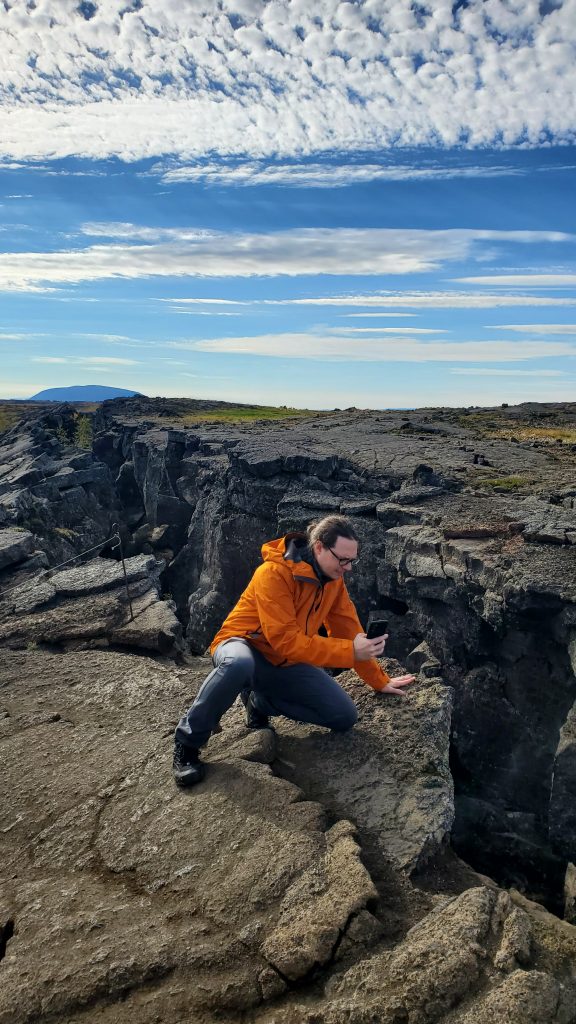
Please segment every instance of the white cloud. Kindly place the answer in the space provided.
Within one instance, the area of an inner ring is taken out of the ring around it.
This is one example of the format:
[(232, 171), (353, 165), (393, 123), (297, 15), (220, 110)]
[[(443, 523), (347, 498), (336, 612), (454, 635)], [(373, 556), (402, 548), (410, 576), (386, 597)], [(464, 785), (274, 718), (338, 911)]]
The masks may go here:
[(98, 367), (131, 365), (139, 365), (138, 361), (128, 359), (109, 357), (58, 357), (41, 356), (32, 358), (32, 362), (48, 364), (54, 363), (67, 364)]
[(256, 186), (279, 185), (286, 187), (339, 187), (372, 181), (428, 181), (479, 178), (517, 177), (525, 173), (519, 166), (506, 165), (484, 166), (450, 166), (435, 164), (428, 166), (418, 166), (400, 163), (388, 166), (375, 163), (296, 163), (272, 164), (253, 161), (248, 163), (204, 162), (198, 164), (171, 166), (156, 165), (151, 172), (160, 175), (165, 183), (173, 184), (194, 182), (220, 186)]
[[(293, 305), (343, 307), (367, 306), (459, 309), (464, 308), (494, 308), (520, 306), (576, 306), (576, 298), (553, 298), (524, 294), (506, 294), (468, 293), (452, 291), (448, 292), (390, 292), (362, 295), (325, 296), (282, 300), (264, 300), (264, 304), (279, 305)], [(382, 314), (370, 313), (348, 314), (349, 315), (365, 316)], [(384, 315), (407, 315), (400, 313)]]
[(475, 376), (493, 376), (504, 377), (509, 376), (514, 378), (521, 377), (543, 377), (548, 378), (567, 377), (568, 375), (559, 370), (552, 370), (540, 369), (536, 370), (512, 369), (504, 369), (482, 368), (476, 367), (472, 369), (468, 368), (451, 368), (449, 372), (453, 374)]
[(359, 0), (355, 3), (240, 0), (178, 4), (171, 0), (142, 0), (136, 5), (97, 2), (91, 17), (84, 17), (80, 6), (58, 0), (42, 0), (30, 6), (21, 0), (5, 0), (0, 28), (1, 82), (5, 99), (0, 115), (0, 135), (4, 160), (56, 158), (74, 154), (97, 158), (117, 155), (124, 161), (176, 153), (185, 162), (216, 154), (282, 157), (427, 145), (483, 147), (532, 146), (573, 143), (576, 119), (573, 83), (576, 31), (575, 0), (566, 0), (543, 11), (536, 2), (511, 4), (508, 0), (468, 0), (463, 6), (442, 0), (426, 5)]
[(78, 361), (84, 364), (120, 365), (139, 365), (138, 361), (130, 359), (111, 357), (78, 357)]
[(194, 341), (175, 341), (167, 343), (167, 347), (175, 349), (208, 352), (215, 354), (253, 355), (277, 358), (292, 358), (313, 360), (367, 362), (513, 362), (556, 357), (576, 357), (576, 345), (565, 342), (519, 341), (506, 340), (449, 342), (441, 341), (421, 341), (403, 336), (383, 339), (367, 339), (327, 336), (304, 333), (285, 333), (243, 337), (227, 337)]
[(64, 357), (50, 357), (32, 357), (31, 361), (36, 363), (49, 364), (67, 364), (70, 360)]
[(82, 234), (91, 237), (102, 237), (110, 239), (125, 239), (130, 241), (159, 242), (163, 241), (194, 242), (213, 238), (215, 233), (205, 230), (178, 228), (165, 228), (136, 225), (129, 222), (87, 222), (82, 224), (80, 230)]
[(576, 334), (576, 324), (525, 324), (523, 325), (495, 325), (486, 329), (495, 330), (506, 330), (525, 334), (528, 333), (548, 335), (549, 334), (556, 334), (565, 335)]
[[(128, 336), (105, 333), (88, 333), (84, 332), (78, 335), (79, 337), (98, 340), (114, 344), (128, 342), (132, 343), (137, 340)], [(142, 344), (139, 340), (136, 344)]]
[(365, 334), (369, 333), (386, 334), (391, 334), (397, 336), (405, 334), (410, 335), (426, 335), (447, 333), (440, 329), (429, 329), (409, 327), (346, 327), (331, 328), (328, 333), (349, 336), (353, 334)]
[(238, 305), (245, 306), (253, 304), (250, 301), (218, 298), (161, 298), (156, 300), (161, 302), (179, 304), (177, 305), (188, 304), (217, 305)]
[(206, 311), (183, 309), (174, 308), (171, 311), (176, 314), (180, 315), (195, 316), (224, 317), (232, 317), (242, 315), (239, 313), (235, 313), (220, 311), (216, 312), (212, 311)]
[(520, 274), (516, 275), (502, 275), (467, 277), (453, 279), (459, 283), (508, 287), (561, 288), (572, 287), (576, 286), (576, 274)]
[(378, 312), (372, 312), (350, 313), (340, 314), (340, 316), (348, 318), (402, 318), (413, 317), (417, 315), (413, 313), (399, 312), (387, 312), (382, 311)]
[(91, 225), (92, 232), (97, 229), (108, 236), (141, 240), (144, 235), (150, 244), (104, 244), (52, 252), (16, 252), (0, 254), (0, 290), (31, 291), (52, 285), (118, 278), (143, 278), (153, 276), (228, 277), (324, 275), (400, 275), (433, 271), (450, 262), (471, 257), (484, 243), (501, 242), (525, 244), (572, 241), (573, 235), (556, 231), (502, 231), (478, 229), (449, 229), (445, 230), (389, 229), (302, 228), (264, 234), (203, 232), (192, 232), (185, 229), (159, 229), (116, 223), (106, 225)]

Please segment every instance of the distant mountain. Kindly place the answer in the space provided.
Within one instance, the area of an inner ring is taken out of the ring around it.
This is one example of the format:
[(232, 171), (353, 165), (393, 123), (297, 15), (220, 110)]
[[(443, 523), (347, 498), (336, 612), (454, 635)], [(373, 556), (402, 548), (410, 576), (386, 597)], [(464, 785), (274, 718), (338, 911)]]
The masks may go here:
[(46, 389), (32, 396), (28, 401), (83, 402), (101, 402), (109, 399), (139, 396), (139, 392), (99, 385), (87, 385), (85, 386), (74, 386)]

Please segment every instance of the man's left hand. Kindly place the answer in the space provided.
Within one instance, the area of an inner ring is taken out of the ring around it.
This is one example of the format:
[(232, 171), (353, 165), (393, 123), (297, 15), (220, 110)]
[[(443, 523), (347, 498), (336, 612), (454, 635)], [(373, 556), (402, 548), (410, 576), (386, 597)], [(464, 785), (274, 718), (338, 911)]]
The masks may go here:
[(409, 685), (415, 681), (416, 677), (415, 675), (402, 675), (404, 676), (395, 677), (390, 679), (389, 683), (378, 692), (388, 694), (405, 695), (404, 691), (400, 688)]

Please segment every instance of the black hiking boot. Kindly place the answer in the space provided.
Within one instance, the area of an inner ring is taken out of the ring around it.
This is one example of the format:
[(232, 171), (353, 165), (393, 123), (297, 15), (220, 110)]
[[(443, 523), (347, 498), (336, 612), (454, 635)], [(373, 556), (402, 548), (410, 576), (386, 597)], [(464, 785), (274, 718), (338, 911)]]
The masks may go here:
[(199, 757), (199, 751), (195, 748), (187, 746), (177, 741), (175, 743), (173, 761), (173, 772), (176, 784), (181, 787), (188, 787), (197, 784), (204, 778), (205, 772), (205, 767)]
[(246, 727), (253, 730), (264, 729), (273, 729), (270, 723), (269, 717), (265, 714), (257, 709), (255, 705), (253, 692), (250, 692), (245, 700), (242, 693), (242, 698), (245, 704), (246, 710)]

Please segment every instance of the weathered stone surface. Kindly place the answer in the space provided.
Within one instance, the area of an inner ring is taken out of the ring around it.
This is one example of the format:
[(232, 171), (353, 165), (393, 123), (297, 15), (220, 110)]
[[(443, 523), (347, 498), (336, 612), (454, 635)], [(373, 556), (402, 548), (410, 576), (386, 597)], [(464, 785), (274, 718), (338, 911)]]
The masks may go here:
[(181, 647), (182, 628), (172, 603), (163, 602), (159, 599), (157, 578), (163, 565), (150, 556), (139, 555), (126, 560), (127, 591), (122, 564), (104, 559), (95, 559), (79, 567), (56, 573), (48, 578), (41, 572), (8, 589), (4, 595), (0, 592), (0, 645), (19, 646), (44, 642), (63, 644), (100, 639), (118, 644), (175, 654)]
[(266, 763), (275, 755), (271, 732), (247, 733), (237, 714), (231, 715), (209, 751), (210, 770), (206, 781), (190, 793), (176, 790), (170, 772), (170, 735), (176, 718), (197, 687), (209, 662), (181, 670), (113, 653), (49, 655), (44, 652), (1, 653), (1, 703), (11, 709), (0, 721), (0, 787), (12, 800), (4, 804), (0, 829), (0, 909), (15, 925), (1, 965), (0, 1022), (7, 1024), (70, 1018), (82, 1008), (94, 1020), (109, 1006), (153, 987), (160, 1001), (160, 1018), (168, 1024), (204, 1011), (236, 1013), (274, 996), (318, 966), (329, 963), (349, 923), (376, 894), (361, 860), (352, 825), (341, 821), (326, 831), (322, 808), (304, 800), (296, 786), (273, 776)]
[(32, 535), (27, 531), (20, 531), (12, 529), (4, 529), (0, 531), (0, 570), (13, 565), (22, 561), (31, 554), (34, 548), (34, 541)]
[(76, 429), (75, 412), (70, 406), (62, 405), (40, 413), (5, 432), (0, 438), (0, 526), (20, 526), (34, 534), (34, 548), (45, 551), (54, 564), (105, 539), (108, 535), (117, 504), (109, 468), (89, 453), (68, 444), (66, 439), (72, 440)]
[(551, 794), (549, 827), (552, 840), (556, 848), (570, 861), (576, 861), (576, 704), (571, 710), (562, 728), (554, 762), (554, 770)]
[(564, 889), (564, 919), (572, 925), (576, 925), (576, 865), (569, 863), (566, 870)]
[(61, 571), (50, 576), (50, 582), (55, 591), (63, 596), (73, 596), (88, 593), (96, 594), (123, 584), (126, 578), (128, 583), (150, 577), (158, 576), (163, 565), (150, 556), (140, 555), (125, 560), (126, 577), (122, 563), (105, 559), (94, 559), (82, 565)]
[[(397, 1024), (400, 1020), (416, 1024), (478, 1024), (516, 1024), (520, 1021), (535, 1024), (572, 1024), (576, 1015), (574, 1007), (576, 985), (567, 961), (557, 977), (549, 972), (550, 962), (547, 948), (558, 938), (555, 927), (531, 917), (529, 912), (513, 907), (508, 896), (481, 887), (469, 889), (456, 898), (445, 901), (418, 923), (395, 949), (382, 952), (360, 962), (328, 984), (324, 1000), (308, 1004), (293, 1005), (272, 1015), (264, 1013), (257, 1018), (260, 1024), (346, 1024)], [(572, 929), (573, 936), (565, 936), (560, 961), (575, 946), (576, 929)], [(536, 933), (538, 950), (526, 956), (526, 936)], [(522, 919), (522, 939), (510, 940)], [(514, 953), (504, 964), (502, 958), (503, 947)], [(516, 970), (517, 957), (531, 969)]]
[(319, 801), (335, 815), (350, 818), (393, 864), (408, 872), (422, 867), (439, 849), (449, 836), (454, 813), (452, 780), (447, 760), (452, 693), (438, 681), (413, 688), (403, 697), (376, 693), (359, 681), (354, 672), (338, 675), (338, 681), (354, 699), (359, 712), (359, 723), (353, 731), (341, 737), (324, 730), (283, 722), (279, 750), (284, 772), (304, 790), (310, 798)]

